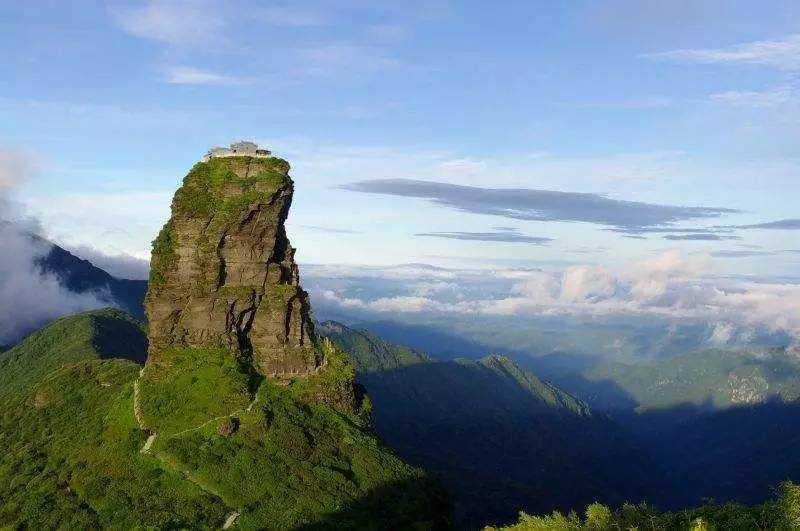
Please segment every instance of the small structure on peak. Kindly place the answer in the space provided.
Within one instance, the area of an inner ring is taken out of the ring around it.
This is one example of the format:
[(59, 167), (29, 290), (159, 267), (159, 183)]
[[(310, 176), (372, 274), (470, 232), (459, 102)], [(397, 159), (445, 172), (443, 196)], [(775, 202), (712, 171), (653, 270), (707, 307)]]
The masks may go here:
[(261, 149), (256, 143), (248, 141), (242, 141), (230, 144), (229, 148), (221, 147), (215, 147), (209, 150), (202, 160), (207, 161), (213, 158), (241, 156), (245, 156), (263, 158), (267, 158), (272, 156), (272, 152), (266, 149)]

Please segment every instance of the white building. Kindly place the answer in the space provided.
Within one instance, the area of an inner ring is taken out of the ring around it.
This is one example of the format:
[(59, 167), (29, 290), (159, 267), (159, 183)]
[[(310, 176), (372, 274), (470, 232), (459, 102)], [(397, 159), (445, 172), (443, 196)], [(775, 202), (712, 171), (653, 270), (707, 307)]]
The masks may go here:
[(256, 143), (247, 141), (232, 143), (229, 148), (221, 147), (215, 147), (209, 150), (203, 158), (203, 162), (212, 158), (241, 156), (246, 156), (264, 158), (272, 157), (272, 153), (268, 150), (259, 148)]

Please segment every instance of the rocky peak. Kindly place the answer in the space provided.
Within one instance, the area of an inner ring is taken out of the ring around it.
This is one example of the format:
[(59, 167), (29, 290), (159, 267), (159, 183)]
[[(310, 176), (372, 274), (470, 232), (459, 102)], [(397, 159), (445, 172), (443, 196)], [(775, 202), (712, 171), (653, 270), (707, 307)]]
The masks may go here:
[(282, 159), (237, 156), (205, 160), (193, 167), (174, 196), (171, 217), (153, 244), (150, 283), (145, 305), (150, 327), (150, 360), (166, 360), (171, 349), (183, 347), (228, 348), (262, 375), (283, 378), (314, 373), (324, 363), (315, 346), (309, 297), (299, 284), (299, 271), (284, 226), (293, 197), (293, 183), (288, 174), (290, 165)]

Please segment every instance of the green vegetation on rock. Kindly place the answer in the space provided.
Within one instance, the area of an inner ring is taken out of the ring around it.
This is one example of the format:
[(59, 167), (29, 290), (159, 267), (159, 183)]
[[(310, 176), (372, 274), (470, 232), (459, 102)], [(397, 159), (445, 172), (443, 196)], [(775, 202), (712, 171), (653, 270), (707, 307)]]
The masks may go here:
[(165, 275), (168, 271), (172, 271), (176, 267), (178, 258), (176, 247), (177, 243), (174, 236), (171, 223), (168, 222), (161, 230), (158, 236), (152, 243), (153, 249), (149, 275), (150, 281), (150, 289), (157, 289), (163, 285), (165, 281)]
[(779, 489), (777, 498), (756, 506), (749, 506), (737, 503), (716, 504), (712, 503), (692, 509), (673, 512), (660, 512), (646, 504), (625, 504), (615, 512), (601, 504), (595, 503), (588, 506), (583, 518), (575, 512), (563, 513), (556, 511), (549, 515), (534, 516), (521, 512), (518, 523), (501, 527), (487, 527), (484, 531), (616, 531), (639, 530), (668, 531), (750, 531), (754, 530), (793, 531), (800, 528), (800, 486), (787, 481)]
[(280, 188), (289, 183), (287, 162), (277, 158), (230, 157), (226, 158), (213, 158), (207, 161), (197, 163), (185, 178), (182, 186), (175, 195), (173, 206), (174, 213), (194, 217), (209, 217), (217, 214), (224, 218), (238, 213), (251, 204), (259, 202), (268, 202), (273, 194)]

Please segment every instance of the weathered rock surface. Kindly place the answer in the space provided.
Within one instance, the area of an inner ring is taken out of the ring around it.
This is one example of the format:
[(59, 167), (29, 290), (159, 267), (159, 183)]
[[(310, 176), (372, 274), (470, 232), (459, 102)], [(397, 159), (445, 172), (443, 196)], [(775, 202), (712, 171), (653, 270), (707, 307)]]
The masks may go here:
[(194, 165), (174, 197), (171, 217), (154, 243), (150, 284), (145, 304), (150, 328), (150, 361), (166, 361), (172, 348), (182, 347), (228, 348), (265, 376), (285, 378), (314, 373), (324, 362), (315, 348), (309, 297), (299, 284), (298, 268), (284, 226), (292, 200), (293, 186), (287, 162), (277, 158), (231, 157), (213, 159)]

